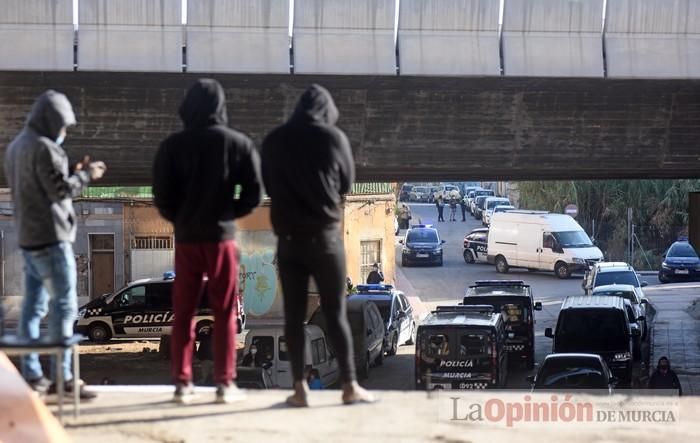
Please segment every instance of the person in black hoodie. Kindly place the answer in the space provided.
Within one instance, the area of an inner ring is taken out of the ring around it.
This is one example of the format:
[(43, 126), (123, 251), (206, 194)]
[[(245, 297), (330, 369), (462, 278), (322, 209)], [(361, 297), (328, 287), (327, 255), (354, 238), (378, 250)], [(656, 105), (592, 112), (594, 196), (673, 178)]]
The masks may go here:
[[(173, 288), (173, 304), (174, 318), (171, 344), (172, 370), (176, 385), (174, 401), (187, 404), (195, 395), (192, 386), (192, 360), (194, 341), (193, 317), (201, 295), (203, 276), (208, 276), (208, 301), (214, 313), (215, 325), (213, 329), (214, 365), (214, 378), (217, 385), (216, 402), (225, 403), (243, 398), (232, 381), (235, 377), (235, 313), (238, 278), (238, 253), (234, 240), (234, 220), (249, 213), (260, 203), (262, 190), (259, 169), (259, 156), (249, 137), (228, 127), (224, 91), (221, 85), (213, 79), (199, 79), (189, 90), (179, 110), (185, 128), (164, 140), (157, 151), (153, 167), (153, 185), (154, 203), (163, 217), (174, 224), (175, 238), (175, 264), (176, 276)], [(236, 197), (236, 186), (240, 186), (240, 194)]]
[(649, 388), (654, 389), (677, 390), (679, 395), (682, 395), (682, 387), (677, 375), (670, 367), (670, 362), (666, 356), (662, 356), (658, 361), (657, 368), (652, 374), (649, 381)]
[(359, 386), (356, 380), (351, 334), (346, 313), (346, 267), (342, 236), (340, 231), (342, 195), (348, 193), (354, 180), (354, 163), (348, 139), (342, 131), (335, 126), (339, 113), (329, 92), (319, 85), (312, 85), (302, 94), (291, 117), (286, 123), (272, 131), (264, 140), (262, 154), (262, 171), (266, 190), (271, 199), (271, 220), (278, 239), (278, 258), (279, 274), (284, 296), (285, 332), (292, 370), (294, 394), (287, 399), (288, 404), (294, 406), (308, 406), (308, 385), (304, 376), (304, 351), (305, 341), (303, 327), (307, 306), (309, 277), (313, 277), (319, 290), (321, 306), (328, 323), (328, 334), (339, 363), (342, 385), (342, 399), (345, 404), (374, 401), (374, 397)]

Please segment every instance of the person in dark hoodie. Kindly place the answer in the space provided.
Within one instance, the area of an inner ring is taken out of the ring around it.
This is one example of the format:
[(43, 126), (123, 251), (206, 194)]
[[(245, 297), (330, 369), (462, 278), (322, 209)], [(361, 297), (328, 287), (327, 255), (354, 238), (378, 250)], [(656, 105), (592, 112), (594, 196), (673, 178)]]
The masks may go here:
[(349, 143), (344, 133), (334, 125), (339, 115), (330, 93), (320, 85), (312, 85), (301, 96), (292, 115), (286, 123), (272, 131), (263, 141), (262, 162), (263, 178), (266, 190), (271, 199), (271, 220), (278, 239), (278, 262), (280, 279), (284, 296), (285, 332), (292, 370), (294, 394), (286, 400), (290, 406), (308, 406), (308, 385), (304, 375), (304, 351), (305, 341), (303, 327), (307, 306), (309, 277), (314, 277), (320, 296), (321, 306), (327, 320), (329, 338), (336, 353), (341, 373), (342, 399), (345, 404), (373, 401), (374, 397), (358, 385), (356, 380), (351, 333), (346, 314), (346, 268), (342, 236), (340, 231), (342, 195), (350, 191), (354, 178), (354, 163)]
[[(72, 247), (76, 237), (76, 216), (71, 199), (79, 195), (89, 182), (101, 178), (105, 170), (104, 162), (91, 162), (87, 159), (77, 165), (73, 174), (69, 172), (67, 155), (61, 146), (66, 136), (68, 127), (75, 125), (76, 121), (72, 107), (65, 95), (49, 89), (35, 101), (24, 128), (10, 144), (5, 155), (5, 170), (14, 205), (14, 217), (24, 264), (24, 294), (19, 329), (20, 337), (37, 340), (40, 336), (40, 323), (49, 308), (49, 334), (53, 340), (62, 340), (73, 336), (73, 324), (77, 309), (77, 280), (76, 263)], [(31, 354), (22, 358), (22, 372), (30, 387), (41, 393), (56, 390), (44, 376), (37, 354)], [(65, 350), (62, 368), (66, 391), (73, 392), (77, 383), (81, 399), (95, 398), (94, 393), (85, 389), (82, 381), (74, 382), (71, 367), (71, 351)]]
[(259, 157), (251, 140), (246, 136), (228, 127), (224, 91), (221, 85), (214, 79), (200, 79), (189, 89), (178, 111), (185, 129), (165, 138), (157, 151), (153, 166), (153, 185), (154, 203), (163, 217), (173, 223), (176, 243), (175, 252), (175, 267), (176, 275), (173, 288), (173, 308), (174, 318), (171, 343), (172, 371), (176, 386), (173, 400), (179, 403), (189, 403), (194, 397), (192, 382), (192, 360), (194, 341), (193, 317), (199, 302), (204, 275), (208, 276), (208, 301), (214, 313), (215, 325), (213, 329), (214, 369), (217, 403), (226, 403), (239, 400), (244, 397), (233, 382), (235, 376), (235, 313), (238, 278), (238, 252), (234, 240), (234, 220), (249, 213), (260, 203), (262, 190), (259, 169)]
[(682, 395), (682, 387), (677, 375), (670, 367), (670, 362), (666, 356), (662, 356), (658, 361), (657, 368), (650, 377), (648, 386), (650, 389), (654, 389), (677, 390), (679, 395)]

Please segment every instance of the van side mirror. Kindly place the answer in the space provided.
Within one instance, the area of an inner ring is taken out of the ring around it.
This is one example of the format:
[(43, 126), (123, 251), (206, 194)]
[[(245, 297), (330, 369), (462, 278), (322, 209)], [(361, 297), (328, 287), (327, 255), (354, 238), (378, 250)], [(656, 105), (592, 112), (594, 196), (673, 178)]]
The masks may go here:
[(641, 336), (641, 331), (638, 327), (634, 327), (636, 328), (633, 328), (631, 332), (632, 332), (632, 336), (636, 337)]
[(546, 328), (544, 332), (545, 337), (549, 338), (553, 338), (553, 332), (552, 328)]
[(526, 377), (526, 379), (529, 383), (534, 384), (535, 380), (535, 376), (534, 375), (530, 375)]
[(639, 316), (638, 318), (637, 316), (637, 321), (642, 322), (646, 320), (645, 316)]
[(615, 376), (611, 376), (609, 380), (609, 384), (610, 386), (614, 386), (618, 384), (619, 382), (619, 378)]
[(262, 368), (266, 370), (271, 368), (272, 367), (272, 363), (270, 362), (265, 362), (262, 364)]
[(648, 282), (644, 281), (641, 282), (641, 287), (646, 287), (648, 286)]
[(640, 304), (644, 305), (645, 304), (649, 304), (649, 300), (645, 298), (643, 298), (640, 300)]
[(400, 239), (399, 242), (399, 244), (404, 244), (404, 240), (402, 239)]
[(441, 243), (444, 244), (446, 243), (446, 240), (441, 240)]
[(537, 311), (541, 311), (542, 309), (542, 303), (538, 301), (539, 302), (535, 302), (534, 306), (534, 310)]

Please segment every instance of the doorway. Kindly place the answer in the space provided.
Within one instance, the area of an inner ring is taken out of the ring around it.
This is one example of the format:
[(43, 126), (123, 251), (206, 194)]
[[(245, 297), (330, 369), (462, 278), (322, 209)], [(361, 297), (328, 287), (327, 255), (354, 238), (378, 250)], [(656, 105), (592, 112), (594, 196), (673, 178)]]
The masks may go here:
[(105, 293), (114, 293), (114, 234), (89, 234), (89, 245), (90, 255), (89, 259), (90, 273), (90, 298), (94, 299)]

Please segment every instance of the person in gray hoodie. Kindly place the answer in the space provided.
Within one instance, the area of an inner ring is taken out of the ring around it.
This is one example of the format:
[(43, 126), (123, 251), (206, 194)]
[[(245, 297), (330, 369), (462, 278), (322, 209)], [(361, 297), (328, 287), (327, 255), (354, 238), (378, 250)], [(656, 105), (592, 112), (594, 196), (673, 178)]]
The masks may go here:
[[(8, 146), (5, 156), (5, 171), (14, 206), (14, 217), (18, 232), (18, 242), (24, 259), (24, 294), (19, 329), (20, 338), (38, 339), (40, 335), (40, 320), (49, 312), (49, 333), (52, 339), (61, 340), (72, 336), (77, 306), (76, 281), (76, 263), (72, 247), (76, 234), (76, 218), (72, 201), (90, 181), (101, 178), (105, 170), (104, 162), (90, 162), (88, 156), (76, 166), (73, 174), (69, 172), (67, 155), (61, 146), (66, 135), (66, 129), (77, 122), (71, 105), (65, 95), (48, 89), (35, 102), (22, 130)], [(42, 393), (51, 390), (51, 381), (45, 378), (37, 354), (31, 354), (22, 358), (22, 374), (34, 390)], [(73, 381), (70, 351), (66, 351), (63, 360), (63, 376), (66, 383), (66, 391), (71, 392), (78, 386), (82, 398), (93, 398), (94, 394), (84, 389), (82, 383)]]

